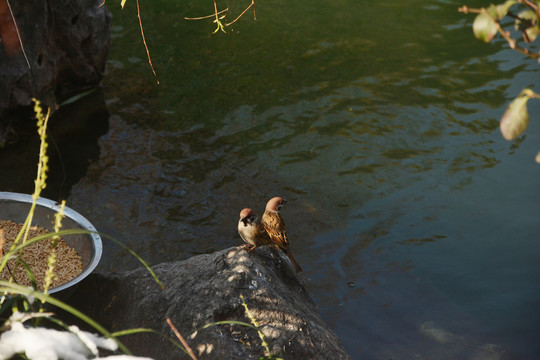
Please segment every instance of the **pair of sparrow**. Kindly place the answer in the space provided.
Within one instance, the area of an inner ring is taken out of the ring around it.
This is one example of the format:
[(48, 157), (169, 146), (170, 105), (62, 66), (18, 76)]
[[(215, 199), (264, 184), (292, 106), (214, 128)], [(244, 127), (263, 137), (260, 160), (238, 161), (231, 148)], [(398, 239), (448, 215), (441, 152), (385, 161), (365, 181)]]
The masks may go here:
[(285, 253), (288, 257), (296, 273), (302, 272), (302, 269), (294, 257), (289, 247), (289, 242), (285, 224), (279, 212), (282, 207), (287, 201), (280, 197), (274, 197), (267, 202), (265, 211), (260, 222), (255, 212), (249, 208), (244, 208), (240, 213), (240, 218), (238, 224), (238, 230), (240, 237), (248, 244), (244, 246), (249, 252), (257, 247), (267, 245), (274, 246)]

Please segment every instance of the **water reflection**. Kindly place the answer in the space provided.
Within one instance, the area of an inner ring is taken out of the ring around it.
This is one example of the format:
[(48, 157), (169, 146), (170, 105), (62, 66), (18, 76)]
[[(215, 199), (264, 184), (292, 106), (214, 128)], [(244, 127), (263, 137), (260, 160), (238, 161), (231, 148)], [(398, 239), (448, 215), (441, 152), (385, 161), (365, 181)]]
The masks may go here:
[[(41, 196), (55, 200), (66, 199), (69, 195), (71, 186), (79, 181), (85, 175), (88, 165), (99, 158), (99, 148), (96, 140), (108, 130), (108, 113), (105, 103), (102, 89), (97, 89), (90, 94), (75, 102), (62, 106), (53, 113), (49, 121), (48, 136), (49, 172), (46, 186)], [(0, 151), (0, 188), (4, 191), (18, 192), (31, 194), (34, 190), (34, 181), (36, 174), (36, 166), (39, 153), (39, 138), (37, 132), (35, 116), (31, 107), (12, 112), (16, 115), (13, 124), (16, 141)]]

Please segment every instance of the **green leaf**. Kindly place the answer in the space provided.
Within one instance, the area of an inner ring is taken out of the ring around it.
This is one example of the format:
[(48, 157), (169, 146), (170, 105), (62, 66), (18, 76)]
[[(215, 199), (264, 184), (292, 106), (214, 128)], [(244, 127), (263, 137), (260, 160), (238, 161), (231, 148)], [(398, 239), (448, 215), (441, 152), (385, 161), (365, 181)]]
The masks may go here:
[(524, 36), (525, 41), (529, 43), (533, 42), (536, 39), (540, 32), (540, 28), (538, 26), (534, 26), (529, 28), (525, 31), (527, 35), (527, 37)]
[(517, 15), (515, 22), (514, 27), (516, 31), (521, 31), (525, 42), (530, 43), (534, 41), (537, 37), (540, 31), (540, 27), (538, 25), (538, 17), (535, 12), (529, 10), (525, 10)]
[(526, 105), (529, 97), (525, 95), (521, 95), (510, 103), (503, 116), (500, 123), (500, 129), (503, 136), (506, 140), (513, 140), (523, 133), (527, 128), (529, 121), (529, 114)]
[(97, 88), (93, 88), (93, 89), (80, 93), (69, 98), (58, 105), (59, 107), (73, 103), (89, 95), (94, 92)]
[(476, 38), (485, 42), (490, 42), (493, 38), (497, 32), (497, 24), (491, 16), (487, 13), (483, 12), (476, 17), (473, 23), (473, 31)]
[(505, 2), (505, 3), (497, 5), (491, 5), (488, 9), (488, 11), (496, 21), (498, 21), (505, 17), (508, 13), (509, 10), (511, 6), (515, 4), (518, 1), (513, 0), (509, 0)]
[(522, 23), (519, 19), (527, 20), (533, 22), (535, 22), (536, 16), (536, 14), (532, 11), (528, 9), (521, 12), (517, 15), (518, 19), (516, 19), (516, 23)]

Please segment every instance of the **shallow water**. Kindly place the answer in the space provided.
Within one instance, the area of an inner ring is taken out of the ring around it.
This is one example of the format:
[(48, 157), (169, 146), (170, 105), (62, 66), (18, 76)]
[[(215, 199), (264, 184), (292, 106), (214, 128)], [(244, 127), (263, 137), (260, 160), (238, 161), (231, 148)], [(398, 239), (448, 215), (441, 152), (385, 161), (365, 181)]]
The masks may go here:
[[(285, 3), (257, 3), (257, 21), (247, 15), (225, 34), (211, 34), (215, 26), (209, 21), (185, 21), (184, 17), (210, 14), (213, 3), (160, 1), (142, 4), (145, 33), (161, 84), (155, 85), (138, 32), (135, 2), (129, 2), (124, 12), (114, 8), (113, 42), (103, 95), (110, 115), (108, 132), (98, 140), (100, 158), (91, 157), (89, 166), (70, 189), (69, 204), (90, 219), (99, 230), (118, 238), (154, 265), (241, 244), (235, 229), (239, 211), (247, 205), (261, 212), (268, 198), (279, 194), (289, 200), (283, 212), (308, 289), (324, 316), (354, 359), (536, 359), (540, 357), (540, 227), (537, 219), (540, 212), (540, 167), (533, 162), (540, 145), (540, 126), (533, 115), (528, 133), (513, 143), (502, 140), (497, 125), (507, 103), (525, 87), (534, 87), (540, 73), (540, 65), (509, 50), (502, 41), (490, 46), (474, 40), (471, 29), (473, 17), (457, 13), (458, 2), (384, 1)], [(107, 241), (101, 269), (124, 270), (138, 265), (130, 255)], [(540, 113), (538, 102), (530, 101), (530, 114)]]

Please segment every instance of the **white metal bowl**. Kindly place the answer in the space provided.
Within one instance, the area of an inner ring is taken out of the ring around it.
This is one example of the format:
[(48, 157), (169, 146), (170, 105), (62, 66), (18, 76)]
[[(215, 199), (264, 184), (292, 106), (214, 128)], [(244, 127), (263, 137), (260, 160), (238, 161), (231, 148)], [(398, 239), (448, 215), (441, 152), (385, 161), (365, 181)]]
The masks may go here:
[[(67, 245), (75, 249), (81, 258), (83, 271), (77, 276), (71, 280), (59, 286), (50, 289), (48, 293), (56, 293), (67, 289), (77, 284), (91, 273), (98, 264), (101, 258), (103, 248), (101, 238), (97, 233), (93, 225), (84, 217), (72, 209), (66, 207), (64, 210), (65, 217), (62, 221), (62, 230), (75, 229), (80, 229), (93, 232), (89, 234), (78, 234), (62, 236)], [(19, 223), (24, 223), (30, 209), (33, 200), (31, 195), (9, 192), (0, 192), (0, 219), (13, 221)], [(37, 205), (34, 214), (32, 225), (37, 225), (50, 231), (54, 231), (54, 215), (61, 207), (54, 201), (42, 198), (38, 198)]]

